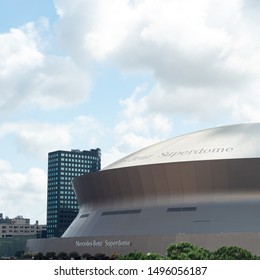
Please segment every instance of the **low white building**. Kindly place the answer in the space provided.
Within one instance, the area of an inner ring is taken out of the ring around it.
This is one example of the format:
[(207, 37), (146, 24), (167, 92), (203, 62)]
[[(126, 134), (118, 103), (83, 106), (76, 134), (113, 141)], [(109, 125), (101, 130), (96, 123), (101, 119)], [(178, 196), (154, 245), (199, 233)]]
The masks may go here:
[(0, 238), (11, 238), (15, 236), (19, 236), (30, 235), (30, 236), (35, 235), (42, 235), (42, 232), (46, 230), (46, 225), (39, 225), (37, 220), (35, 224), (30, 224), (30, 219), (26, 218), (23, 218), (23, 216), (18, 216), (14, 218), (10, 219), (11, 218), (3, 218), (3, 214), (0, 213)]

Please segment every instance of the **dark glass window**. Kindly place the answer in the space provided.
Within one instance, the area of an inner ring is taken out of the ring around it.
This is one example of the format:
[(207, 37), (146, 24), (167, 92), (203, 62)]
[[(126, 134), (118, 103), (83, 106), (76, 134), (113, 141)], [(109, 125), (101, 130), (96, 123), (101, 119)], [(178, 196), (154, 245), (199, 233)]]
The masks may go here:
[(173, 208), (169, 208), (168, 207), (167, 212), (183, 212), (196, 211), (197, 209), (197, 207), (171, 207)]
[(80, 218), (85, 218), (89, 216), (89, 214), (84, 214), (80, 215)]
[(134, 209), (132, 210), (125, 210), (111, 211), (103, 212), (101, 215), (103, 216), (110, 215), (114, 215), (129, 214), (136, 214), (141, 212), (141, 210), (139, 209)]

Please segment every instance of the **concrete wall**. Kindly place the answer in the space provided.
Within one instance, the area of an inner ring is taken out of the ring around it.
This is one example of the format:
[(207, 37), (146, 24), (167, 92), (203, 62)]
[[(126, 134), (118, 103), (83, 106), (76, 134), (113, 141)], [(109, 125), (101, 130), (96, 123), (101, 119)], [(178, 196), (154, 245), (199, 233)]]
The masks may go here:
[(80, 254), (87, 253), (94, 255), (97, 253), (103, 253), (109, 256), (116, 252), (123, 255), (134, 251), (147, 253), (152, 252), (158, 252), (164, 255), (169, 244), (181, 242), (189, 242), (193, 244), (213, 251), (223, 246), (238, 246), (248, 250), (253, 254), (260, 255), (260, 233), (251, 233), (223, 233), (201, 234), (189, 234), (165, 235), (153, 236), (149, 235), (141, 236), (108, 236), (90, 237), (68, 238), (38, 239), (32, 239), (27, 242), (27, 252), (41, 252), (45, 254), (48, 252), (56, 252), (57, 254), (64, 251), (68, 253), (76, 251)]

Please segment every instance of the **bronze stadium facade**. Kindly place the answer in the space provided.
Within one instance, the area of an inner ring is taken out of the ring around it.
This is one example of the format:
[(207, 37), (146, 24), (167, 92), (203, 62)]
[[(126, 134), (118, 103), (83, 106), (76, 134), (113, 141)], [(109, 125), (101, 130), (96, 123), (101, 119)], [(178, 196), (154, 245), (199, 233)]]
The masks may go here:
[(30, 240), (27, 245), (27, 251), (68, 251), (111, 254), (116, 251), (123, 254), (135, 251), (164, 253), (169, 244), (175, 242), (189, 242), (213, 250), (225, 245), (233, 245), (245, 248), (256, 254), (260, 253), (260, 124), (241, 124), (204, 130), (170, 139), (148, 147), (126, 157), (95, 173), (90, 173), (73, 179), (73, 184), (80, 207), (78, 215), (61, 238), (53, 239)]

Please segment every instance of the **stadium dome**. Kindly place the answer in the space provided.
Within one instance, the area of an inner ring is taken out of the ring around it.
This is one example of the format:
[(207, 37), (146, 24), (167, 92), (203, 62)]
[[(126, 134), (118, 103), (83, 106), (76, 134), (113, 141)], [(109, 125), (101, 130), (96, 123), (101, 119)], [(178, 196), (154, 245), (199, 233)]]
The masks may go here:
[[(260, 124), (254, 124), (243, 124), (220, 127), (204, 130), (170, 139), (145, 148), (119, 160), (96, 173), (89, 173), (73, 179), (73, 184), (80, 207), (79, 213), (61, 239), (65, 240), (76, 240), (76, 246), (78, 250), (88, 249), (92, 252), (99, 252), (112, 253), (116, 250), (125, 253), (132, 251), (152, 252), (150, 251), (164, 252), (169, 243), (174, 242), (187, 241), (212, 250), (224, 245), (233, 245), (242, 246), (256, 253), (260, 253), (260, 225), (259, 221), (260, 205), (260, 149), (259, 145), (260, 135)], [(110, 239), (114, 247), (106, 245)]]
[(227, 159), (242, 158), (251, 158), (260, 156), (260, 145), (258, 145), (260, 136), (260, 124), (257, 123), (253, 124), (241, 124), (214, 128), (200, 131), (170, 139), (145, 148), (130, 155), (108, 166), (104, 169), (112, 169), (131, 166), (140, 165), (154, 164), (189, 161)]

